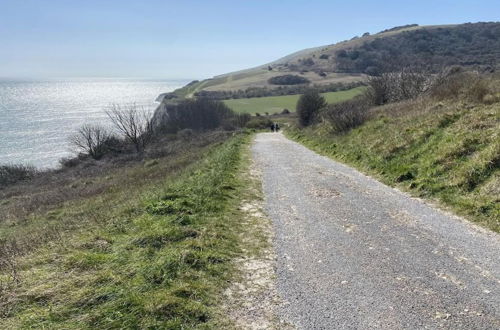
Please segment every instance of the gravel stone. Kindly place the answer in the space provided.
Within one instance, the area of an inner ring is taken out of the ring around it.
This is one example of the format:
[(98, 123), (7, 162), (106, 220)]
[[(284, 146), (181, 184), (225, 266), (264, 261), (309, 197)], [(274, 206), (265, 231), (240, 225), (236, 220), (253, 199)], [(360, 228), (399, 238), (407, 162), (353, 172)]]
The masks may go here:
[(287, 320), (300, 329), (424, 329), (500, 329), (500, 239), (498, 234), (488, 231), (372, 179), (349, 167), (317, 154), (277, 133), (260, 133), (255, 139), (252, 149), (257, 166), (262, 170), (266, 212), (273, 221), (274, 245), (277, 256), (276, 285), (283, 302), (279, 307), (280, 318)]

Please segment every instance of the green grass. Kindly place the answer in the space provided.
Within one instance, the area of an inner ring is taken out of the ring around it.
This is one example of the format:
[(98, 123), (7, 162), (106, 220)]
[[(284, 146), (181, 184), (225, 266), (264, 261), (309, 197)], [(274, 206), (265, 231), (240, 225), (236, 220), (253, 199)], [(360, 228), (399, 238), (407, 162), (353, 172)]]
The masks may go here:
[[(300, 95), (288, 95), (284, 96), (277, 96), (256, 98), (234, 99), (224, 101), (224, 103), (237, 112), (254, 114), (258, 113), (262, 114), (267, 113), (272, 114), (281, 112), (285, 108), (293, 112), (295, 112), (296, 105)], [(345, 91), (332, 92), (321, 94), (324, 96), (328, 103), (335, 103), (350, 99), (359, 94), (364, 90), (364, 87), (358, 87), (353, 89)]]
[[(155, 185), (129, 187), (129, 199), (119, 199), (114, 195), (86, 202), (100, 211), (98, 224), (88, 220), (88, 226), (63, 241), (45, 245), (17, 261), (17, 282), (8, 291), (0, 290), (0, 324), (2, 328), (88, 328), (153, 328), (170, 329), (193, 328), (217, 328), (222, 320), (217, 317), (221, 291), (232, 274), (231, 260), (240, 253), (238, 233), (241, 229), (240, 215), (237, 210), (243, 182), (239, 175), (243, 165), (242, 156), (249, 139), (248, 135), (240, 134), (203, 155), (200, 160), (179, 174)], [(81, 219), (92, 216), (88, 210), (82, 210), (80, 206), (66, 206), (63, 212), (72, 212), (74, 207), (83, 212)], [(146, 176), (158, 164), (133, 170)], [(12, 274), (5, 272), (0, 274), (0, 283), (6, 283)], [(38, 221), (46, 220), (42, 217)]]
[(455, 101), (437, 104), (431, 100), (385, 106), (378, 109), (375, 118), (361, 126), (343, 135), (334, 135), (325, 124), (302, 130), (295, 128), (286, 132), (289, 136), (316, 151), (353, 166), (376, 177), (387, 184), (398, 187), (417, 196), (438, 201), (441, 205), (450, 207), (456, 212), (496, 232), (500, 232), (500, 140), (498, 134), (500, 130), (500, 104), (466, 104)]

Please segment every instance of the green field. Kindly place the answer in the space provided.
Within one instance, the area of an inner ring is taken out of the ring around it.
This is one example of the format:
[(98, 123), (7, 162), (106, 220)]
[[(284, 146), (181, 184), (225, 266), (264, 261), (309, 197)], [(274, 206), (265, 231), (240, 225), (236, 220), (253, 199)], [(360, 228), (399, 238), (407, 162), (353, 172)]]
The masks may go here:
[[(288, 109), (293, 113), (300, 95), (287, 95), (285, 96), (278, 96), (254, 98), (237, 99), (225, 100), (224, 103), (237, 112), (254, 114), (259, 113), (263, 114), (266, 113), (272, 114), (280, 112), (284, 109)], [(328, 103), (335, 103), (347, 100), (361, 93), (364, 89), (364, 87), (359, 87), (345, 91), (332, 92), (321, 94), (324, 96)]]

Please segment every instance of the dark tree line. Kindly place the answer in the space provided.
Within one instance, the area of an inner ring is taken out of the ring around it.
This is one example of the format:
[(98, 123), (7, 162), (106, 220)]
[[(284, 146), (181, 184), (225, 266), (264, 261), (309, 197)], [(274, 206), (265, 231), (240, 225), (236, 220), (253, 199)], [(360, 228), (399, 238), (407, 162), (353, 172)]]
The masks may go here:
[[(289, 74), (286, 75), (278, 76), (276, 76), (269, 79), (268, 80), (269, 84), (276, 85), (293, 85), (308, 84), (311, 82), (306, 78), (301, 76)], [(314, 63), (311, 59), (312, 64), (304, 64), (307, 65), (313, 65)]]
[[(275, 88), (259, 87), (252, 87), (244, 90), (228, 91), (200, 91), (194, 94), (198, 97), (216, 100), (238, 99), (245, 98), (291, 95), (303, 94), (307, 90), (311, 88), (310, 86), (298, 85), (292, 85), (290, 86), (280, 86)], [(360, 82), (342, 83), (334, 83), (323, 85), (314, 85), (312, 88), (317, 90), (320, 93), (342, 91), (365, 85), (365, 82), (359, 81)]]
[(500, 52), (500, 23), (478, 23), (472, 24), (468, 23), (453, 27), (431, 28), (426, 28), (409, 31), (404, 31), (393, 36), (376, 38), (352, 49), (339, 50), (336, 54), (337, 71), (363, 73), (374, 75), (380, 74), (388, 64), (396, 62), (403, 66), (414, 65), (424, 65), (436, 73), (443, 67), (455, 65), (468, 66), (477, 66), (487, 70), (492, 70), (497, 66), (498, 56)]
[(196, 98), (194, 99), (187, 99), (175, 104), (166, 104), (156, 115), (158, 121), (156, 131), (168, 133), (174, 133), (183, 129), (190, 129), (199, 131), (215, 129), (221, 127), (242, 127), (250, 119), (248, 114), (237, 114), (221, 101), (213, 100), (202, 98)]

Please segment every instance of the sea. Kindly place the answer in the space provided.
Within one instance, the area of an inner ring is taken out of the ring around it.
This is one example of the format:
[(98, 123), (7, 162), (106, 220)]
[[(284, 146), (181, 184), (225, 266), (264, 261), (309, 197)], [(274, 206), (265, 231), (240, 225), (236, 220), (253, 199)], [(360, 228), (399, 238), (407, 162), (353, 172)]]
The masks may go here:
[(0, 80), (0, 165), (9, 164), (22, 164), (31, 165), (41, 169), (56, 168), (61, 158), (75, 156), (74, 148), (71, 146), (70, 139), (81, 126), (88, 123), (93, 124), (110, 125), (105, 110), (113, 105), (125, 106), (134, 104), (147, 111), (153, 111), (158, 105), (156, 99), (160, 94), (172, 91), (186, 84), (189, 80), (115, 79), (95, 78), (91, 79), (65, 79), (40, 81), (18, 80)]

